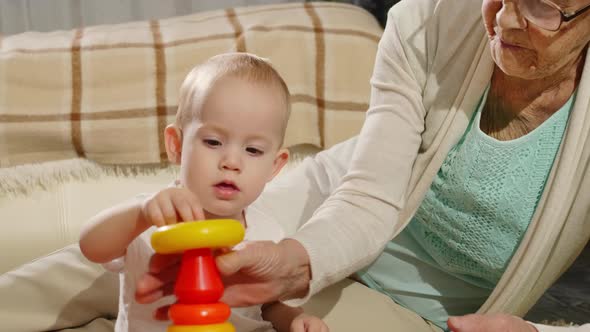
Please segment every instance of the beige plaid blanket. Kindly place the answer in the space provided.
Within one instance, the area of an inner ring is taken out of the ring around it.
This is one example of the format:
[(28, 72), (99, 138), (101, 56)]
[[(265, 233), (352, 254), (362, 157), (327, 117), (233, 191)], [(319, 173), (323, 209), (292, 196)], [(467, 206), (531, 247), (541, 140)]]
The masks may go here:
[(230, 51), (245, 51), (269, 58), (285, 79), (293, 95), (293, 110), (286, 138), (286, 146), (306, 143), (325, 148), (354, 135), (361, 127), (368, 104), (370, 89), (369, 82), (377, 46), (382, 30), (370, 14), (355, 6), (330, 3), (300, 3), (249, 7), (197, 13), (192, 15), (167, 19), (80, 28), (75, 30), (44, 33), (29, 32), (0, 38), (0, 167), (53, 160), (81, 157), (105, 164), (143, 164), (166, 163), (163, 132), (166, 125), (173, 120), (177, 105), (177, 93), (182, 80), (191, 68), (213, 55)]

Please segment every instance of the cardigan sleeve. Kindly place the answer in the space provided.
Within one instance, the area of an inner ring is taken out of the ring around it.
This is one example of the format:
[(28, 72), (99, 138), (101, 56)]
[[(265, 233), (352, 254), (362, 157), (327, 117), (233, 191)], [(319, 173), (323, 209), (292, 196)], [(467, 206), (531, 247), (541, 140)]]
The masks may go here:
[(530, 323), (540, 332), (590, 332), (590, 324), (586, 324), (579, 326), (552, 326)]
[(309, 292), (306, 298), (288, 304), (298, 305), (325, 287), (344, 278), (372, 262), (400, 229), (398, 214), (404, 205), (408, 184), (421, 141), (421, 134), (424, 128), (425, 111), (422, 99), (422, 91), (426, 69), (425, 46), (419, 43), (424, 40), (424, 23), (432, 13), (434, 0), (411, 0), (401, 2), (390, 10), (387, 25), (379, 45), (372, 77), (370, 107), (351, 159), (349, 167), (340, 184), (315, 212), (310, 220), (296, 233), (290, 236), (302, 244), (309, 255), (312, 275)]

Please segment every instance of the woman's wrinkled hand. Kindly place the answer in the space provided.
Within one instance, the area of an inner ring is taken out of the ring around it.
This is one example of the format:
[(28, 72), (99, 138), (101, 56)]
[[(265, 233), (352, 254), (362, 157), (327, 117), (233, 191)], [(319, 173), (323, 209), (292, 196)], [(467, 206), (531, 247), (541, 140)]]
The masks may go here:
[(536, 328), (522, 319), (518, 317), (506, 314), (470, 314), (470, 315), (451, 317), (448, 321), (449, 330), (453, 332), (538, 332)]
[(326, 323), (319, 318), (305, 313), (302, 313), (293, 320), (290, 327), (290, 332), (329, 332), (329, 328)]
[(294, 298), (303, 297), (307, 293), (311, 276), (308, 256), (303, 246), (295, 240), (286, 239), (277, 244), (270, 241), (259, 241), (249, 242), (240, 249), (217, 257), (217, 266), (224, 279), (225, 290), (221, 301), (233, 307), (249, 306)]
[[(154, 302), (165, 296), (173, 294), (174, 289), (174, 285), (180, 266), (182, 255), (178, 254), (156, 254), (151, 257), (149, 264), (148, 272), (139, 278), (136, 287), (135, 296), (136, 302), (145, 304)], [(168, 320), (168, 306), (156, 310), (153, 317), (159, 320)]]
[[(241, 249), (222, 254), (217, 257), (217, 264), (225, 285), (225, 290), (221, 301), (226, 303), (232, 307), (240, 307), (266, 303), (293, 298), (302, 297), (307, 293), (309, 282), (311, 278), (309, 262), (309, 258), (303, 246), (293, 239), (286, 239), (277, 244), (270, 241), (256, 241), (246, 243)], [(173, 294), (175, 280), (180, 267), (181, 255), (174, 255), (154, 254), (150, 260), (148, 272), (139, 279), (136, 288), (135, 298), (138, 303), (152, 303), (165, 296)], [(164, 320), (168, 319), (167, 311), (169, 307), (161, 307), (153, 314), (156, 319)]]

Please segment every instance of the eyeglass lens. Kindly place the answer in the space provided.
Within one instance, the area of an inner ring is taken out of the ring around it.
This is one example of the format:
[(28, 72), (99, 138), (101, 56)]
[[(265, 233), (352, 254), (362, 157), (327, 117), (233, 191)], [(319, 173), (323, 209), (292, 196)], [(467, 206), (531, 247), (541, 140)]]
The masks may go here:
[(557, 30), (561, 23), (561, 14), (559, 10), (539, 0), (519, 0), (518, 3), (521, 14), (530, 22), (544, 29), (551, 30)]

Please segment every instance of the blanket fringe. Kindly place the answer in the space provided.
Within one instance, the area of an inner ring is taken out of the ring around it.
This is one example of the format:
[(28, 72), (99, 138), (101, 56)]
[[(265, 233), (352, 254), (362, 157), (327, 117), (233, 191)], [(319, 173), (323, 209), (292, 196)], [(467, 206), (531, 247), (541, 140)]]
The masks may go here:
[(171, 175), (171, 181), (178, 172), (178, 167), (169, 165), (165, 166), (160, 164), (138, 165), (104, 165), (93, 162), (86, 159), (77, 158), (65, 160), (23, 165), (7, 168), (0, 168), (0, 196), (16, 196), (27, 195), (36, 190), (50, 190), (59, 184), (77, 181), (97, 180), (104, 176), (131, 177), (146, 175), (155, 175), (156, 173), (165, 172)]
[[(131, 177), (157, 174), (163, 172), (170, 175), (171, 182), (177, 175), (180, 167), (174, 165), (151, 164), (133, 165), (103, 165), (84, 158), (75, 158), (64, 160), (22, 165), (6, 168), (0, 168), (0, 197), (6, 197), (25, 196), (37, 190), (49, 191), (61, 184), (77, 181), (99, 180), (103, 176)], [(289, 166), (295, 165), (307, 156), (317, 153), (319, 148), (309, 145), (297, 145), (289, 148), (291, 155)]]

